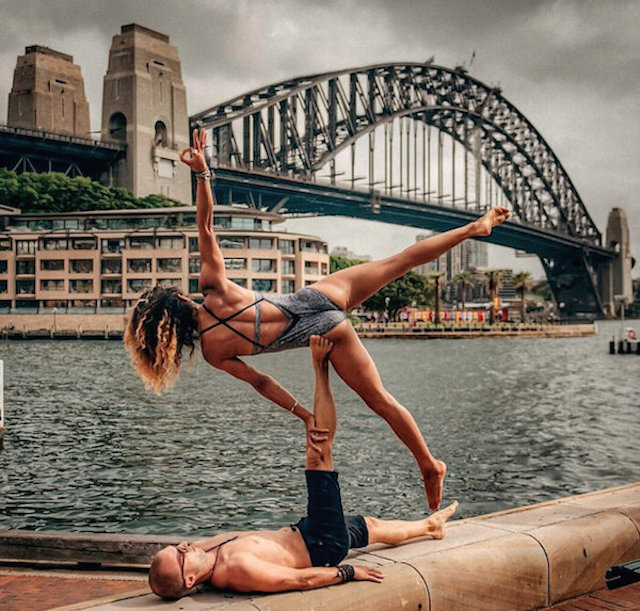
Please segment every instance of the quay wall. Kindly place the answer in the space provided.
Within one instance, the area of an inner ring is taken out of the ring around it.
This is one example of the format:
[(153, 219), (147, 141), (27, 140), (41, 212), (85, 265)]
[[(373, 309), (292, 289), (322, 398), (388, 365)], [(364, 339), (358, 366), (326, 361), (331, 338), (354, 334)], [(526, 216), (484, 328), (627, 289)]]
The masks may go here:
[[(441, 326), (442, 328), (401, 326), (367, 326), (355, 327), (360, 338), (452, 339), (490, 337), (578, 337), (596, 334), (596, 326), (592, 323), (570, 324), (517, 324), (480, 325)], [(74, 313), (0, 314), (0, 334), (18, 337), (22, 335), (36, 336), (67, 335), (79, 336), (88, 335), (101, 336), (107, 334), (116, 336), (122, 334), (129, 316), (127, 313)]]
[[(273, 594), (239, 594), (211, 591), (194, 594), (175, 602), (163, 602), (152, 594), (116, 594), (110, 599), (84, 603), (82, 608), (106, 611), (130, 609), (164, 609), (295, 611), (314, 609), (357, 611), (395, 611), (406, 609), (426, 611), (489, 610), (526, 610), (543, 609), (605, 587), (605, 573), (610, 566), (634, 560), (640, 556), (640, 482), (605, 490), (452, 522), (443, 541), (420, 539), (395, 547), (374, 545), (357, 552), (351, 552), (348, 562), (376, 567), (384, 573), (384, 583), (356, 582), (308, 591)], [(57, 533), (48, 532), (0, 531), (0, 559), (29, 559), (89, 562), (148, 564), (152, 554), (166, 544), (177, 543), (180, 537), (167, 537)]]

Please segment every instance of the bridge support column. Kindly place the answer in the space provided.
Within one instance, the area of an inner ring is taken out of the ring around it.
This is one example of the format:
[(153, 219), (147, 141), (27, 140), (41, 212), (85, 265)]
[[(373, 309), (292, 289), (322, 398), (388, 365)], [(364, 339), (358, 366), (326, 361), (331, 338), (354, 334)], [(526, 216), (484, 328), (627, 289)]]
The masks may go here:
[(612, 316), (616, 315), (615, 299), (624, 300), (627, 304), (633, 302), (633, 293), (631, 272), (632, 268), (632, 258), (630, 252), (630, 240), (628, 223), (625, 211), (620, 208), (613, 208), (609, 214), (606, 231), (606, 246), (615, 250), (617, 254), (616, 258), (602, 269), (600, 286), (602, 301), (607, 315)]

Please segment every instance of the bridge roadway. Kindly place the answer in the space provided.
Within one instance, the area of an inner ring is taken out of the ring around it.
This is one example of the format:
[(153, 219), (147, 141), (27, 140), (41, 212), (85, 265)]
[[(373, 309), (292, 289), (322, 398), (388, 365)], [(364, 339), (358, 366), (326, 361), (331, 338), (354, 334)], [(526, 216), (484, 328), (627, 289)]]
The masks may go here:
[[(219, 166), (215, 169), (216, 177), (215, 187), (218, 200), (225, 202), (238, 201), (237, 194), (241, 193), (245, 199), (257, 207), (291, 216), (300, 215), (332, 215), (366, 219), (443, 232), (478, 218), (478, 212), (457, 207), (453, 207), (362, 190), (343, 188), (332, 185), (292, 178), (267, 172), (251, 171)], [(616, 255), (613, 251), (555, 231), (521, 223), (514, 219), (493, 230), (487, 242), (521, 250), (543, 257), (556, 258), (569, 254), (582, 254), (594, 259), (604, 261), (612, 260)]]

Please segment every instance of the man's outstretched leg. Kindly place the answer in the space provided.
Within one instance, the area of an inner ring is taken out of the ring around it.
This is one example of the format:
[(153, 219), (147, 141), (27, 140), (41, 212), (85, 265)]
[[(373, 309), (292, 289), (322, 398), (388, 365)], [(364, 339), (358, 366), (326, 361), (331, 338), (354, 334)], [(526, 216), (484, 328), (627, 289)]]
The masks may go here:
[(447, 507), (423, 519), (414, 521), (392, 520), (385, 520), (369, 516), (364, 517), (369, 534), (369, 544), (380, 543), (391, 545), (397, 545), (411, 539), (421, 537), (429, 537), (435, 539), (442, 539), (445, 535), (445, 524), (455, 513), (458, 507), (458, 502), (456, 501)]

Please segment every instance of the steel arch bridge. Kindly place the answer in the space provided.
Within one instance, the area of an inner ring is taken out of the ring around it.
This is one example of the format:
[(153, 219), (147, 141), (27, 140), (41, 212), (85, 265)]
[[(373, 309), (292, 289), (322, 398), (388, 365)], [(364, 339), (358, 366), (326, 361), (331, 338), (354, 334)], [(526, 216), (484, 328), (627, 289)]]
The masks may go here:
[(616, 254), (602, 245), (602, 236), (558, 158), (534, 126), (501, 93), (501, 88), (483, 84), (461, 68), (450, 69), (423, 62), (377, 65), (296, 78), (252, 91), (191, 117), (191, 126), (211, 130), (210, 165), (217, 170), (216, 196), (287, 214), (330, 214), (372, 219), (442, 231), (476, 217), (494, 204), (506, 204), (513, 210), (512, 220), (493, 232), (490, 241), (539, 255), (563, 315), (581, 312), (603, 313), (600, 285), (603, 271)]

